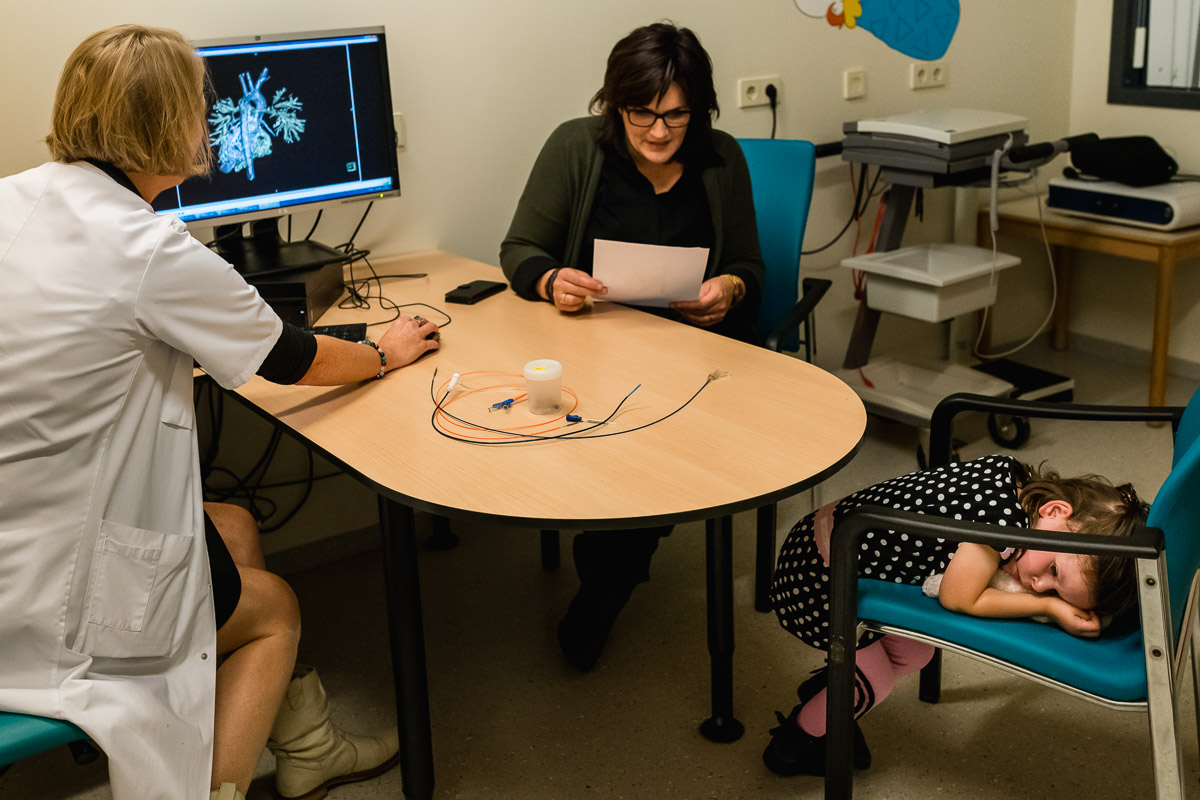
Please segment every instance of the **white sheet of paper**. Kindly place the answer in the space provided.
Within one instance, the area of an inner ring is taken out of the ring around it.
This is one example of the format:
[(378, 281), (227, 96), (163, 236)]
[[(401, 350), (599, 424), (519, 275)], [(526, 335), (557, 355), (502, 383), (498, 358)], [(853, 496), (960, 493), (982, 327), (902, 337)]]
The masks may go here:
[(593, 276), (608, 288), (608, 294), (594, 299), (665, 308), (672, 301), (698, 299), (708, 258), (709, 248), (651, 245), (596, 239), (594, 245)]

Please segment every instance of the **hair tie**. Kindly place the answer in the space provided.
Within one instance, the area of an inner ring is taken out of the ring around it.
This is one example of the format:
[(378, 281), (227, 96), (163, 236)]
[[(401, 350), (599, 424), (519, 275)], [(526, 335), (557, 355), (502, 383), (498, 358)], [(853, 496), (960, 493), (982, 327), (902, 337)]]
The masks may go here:
[(1126, 484), (1117, 487), (1122, 501), (1126, 506), (1132, 509), (1140, 508), (1141, 502), (1131, 484)]

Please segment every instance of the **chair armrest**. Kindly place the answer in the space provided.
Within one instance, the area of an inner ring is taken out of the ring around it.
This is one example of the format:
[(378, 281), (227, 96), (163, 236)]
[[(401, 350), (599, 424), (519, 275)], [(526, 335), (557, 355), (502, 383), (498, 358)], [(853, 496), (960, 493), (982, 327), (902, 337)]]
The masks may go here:
[(870, 505), (865, 505), (850, 510), (831, 533), (831, 564), (839, 549), (848, 549), (856, 562), (857, 536), (867, 529), (893, 529), (927, 538), (935, 538), (958, 542), (972, 542), (994, 546), (999, 549), (1011, 546), (1068, 553), (1156, 559), (1165, 546), (1161, 529), (1140, 526), (1129, 538), (1094, 534), (1054, 531), (963, 521)]
[(851, 746), (849, 724), (840, 721), (852, 719), (854, 670), (849, 668), (855, 658), (857, 615), (859, 537), (865, 530), (873, 528), (889, 528), (923, 536), (1004, 546), (1016, 545), (1083, 554), (1100, 554), (1150, 559), (1157, 558), (1164, 548), (1163, 532), (1156, 528), (1140, 528), (1129, 538), (1047, 531), (967, 522), (867, 505), (850, 510), (832, 531), (830, 546), (830, 631), (829, 658), (830, 670), (827, 716), (832, 722), (829, 729), (831, 753), (838, 747), (847, 752)]
[(844, 660), (855, 645), (855, 627), (857, 623), (857, 592), (859, 537), (868, 529), (886, 528), (924, 537), (960, 542), (972, 542), (999, 547), (1016, 546), (1060, 552), (1148, 559), (1157, 559), (1165, 547), (1163, 532), (1159, 528), (1139, 527), (1130, 537), (1121, 537), (1052, 531), (960, 521), (936, 516), (896, 510), (874, 505), (864, 505), (849, 511), (832, 531), (830, 545), (831, 659)]
[(948, 396), (941, 401), (931, 415), (930, 432), (930, 466), (940, 466), (950, 462), (953, 421), (958, 414), (967, 411), (980, 411), (1026, 417), (1088, 421), (1171, 422), (1173, 433), (1176, 429), (1185, 407), (1177, 406), (1130, 406), (1092, 405), (1030, 401), (963, 393), (957, 393)]
[(793, 331), (797, 330), (801, 323), (808, 318), (817, 304), (832, 285), (832, 280), (818, 278), (805, 278), (802, 282), (803, 293), (797, 303), (782, 321), (772, 328), (764, 342), (764, 346), (768, 349), (776, 352), (780, 351), (780, 344), (784, 337)]

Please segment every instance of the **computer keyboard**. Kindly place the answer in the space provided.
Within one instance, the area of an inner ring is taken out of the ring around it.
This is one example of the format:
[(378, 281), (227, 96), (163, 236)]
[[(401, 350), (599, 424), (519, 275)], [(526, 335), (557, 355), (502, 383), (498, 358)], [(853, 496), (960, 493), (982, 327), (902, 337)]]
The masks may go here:
[(367, 323), (350, 323), (337, 325), (315, 326), (304, 330), (315, 335), (323, 335), (354, 342), (360, 342), (366, 339)]

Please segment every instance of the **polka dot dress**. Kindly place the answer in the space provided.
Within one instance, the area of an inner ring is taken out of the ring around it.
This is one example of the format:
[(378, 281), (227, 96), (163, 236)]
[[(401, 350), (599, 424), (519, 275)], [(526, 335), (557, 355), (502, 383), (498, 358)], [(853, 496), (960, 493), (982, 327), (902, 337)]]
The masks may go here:
[[(854, 493), (838, 502), (833, 513), (835, 525), (851, 508), (870, 504), (968, 521), (1028, 527), (1028, 520), (1018, 501), (1017, 488), (1025, 480), (1025, 469), (1011, 456), (990, 456), (968, 462), (957, 463), (888, 480)], [(813, 537), (815, 512), (796, 523), (781, 548), (771, 593), (772, 602), (782, 627), (813, 647), (826, 650), (829, 642), (829, 571)], [(958, 543), (924, 539), (890, 530), (867, 530), (860, 538), (859, 574), (863, 577), (916, 585), (931, 574), (943, 573)], [(880, 638), (869, 631), (859, 640), (860, 649)]]

